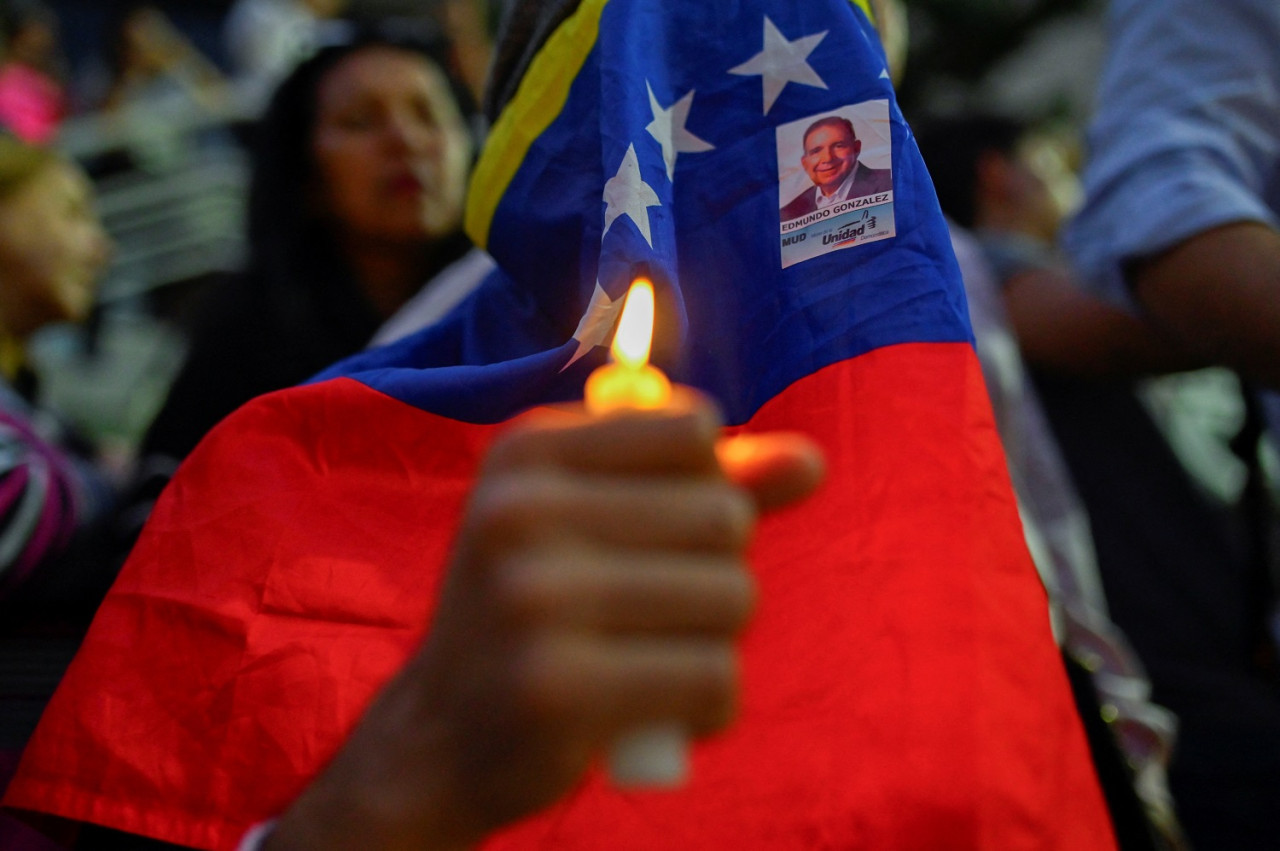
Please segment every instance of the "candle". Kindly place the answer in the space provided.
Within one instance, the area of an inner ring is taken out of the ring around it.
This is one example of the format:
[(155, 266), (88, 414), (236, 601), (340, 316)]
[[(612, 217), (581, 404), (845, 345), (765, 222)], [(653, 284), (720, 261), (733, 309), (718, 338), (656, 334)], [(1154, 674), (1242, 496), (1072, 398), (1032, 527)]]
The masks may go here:
[(590, 411), (597, 414), (622, 409), (653, 410), (664, 406), (671, 400), (671, 385), (666, 376), (648, 362), (651, 345), (655, 306), (653, 286), (648, 280), (641, 278), (633, 282), (627, 296), (611, 348), (611, 362), (597, 369), (589, 376), (585, 389), (585, 402)]
[[(585, 403), (590, 412), (600, 414), (621, 410), (657, 410), (670, 402), (672, 391), (670, 382), (662, 371), (648, 363), (655, 311), (654, 290), (649, 280), (637, 279), (629, 289), (611, 349), (611, 362), (595, 370), (588, 378), (585, 389)], [(673, 787), (685, 782), (688, 774), (687, 734), (679, 724), (658, 724), (630, 732), (615, 742), (609, 756), (609, 776), (620, 786)]]

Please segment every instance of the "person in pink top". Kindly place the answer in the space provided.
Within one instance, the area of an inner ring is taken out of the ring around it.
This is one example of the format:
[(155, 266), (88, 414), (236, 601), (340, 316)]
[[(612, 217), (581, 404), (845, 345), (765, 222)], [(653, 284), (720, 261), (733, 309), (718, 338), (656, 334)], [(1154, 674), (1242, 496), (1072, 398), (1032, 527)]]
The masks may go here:
[(37, 0), (8, 4), (0, 18), (0, 28), (4, 41), (0, 72), (0, 125), (24, 141), (33, 144), (45, 144), (51, 142), (67, 112), (67, 97), (58, 72), (59, 56), (57, 19), (52, 10)]

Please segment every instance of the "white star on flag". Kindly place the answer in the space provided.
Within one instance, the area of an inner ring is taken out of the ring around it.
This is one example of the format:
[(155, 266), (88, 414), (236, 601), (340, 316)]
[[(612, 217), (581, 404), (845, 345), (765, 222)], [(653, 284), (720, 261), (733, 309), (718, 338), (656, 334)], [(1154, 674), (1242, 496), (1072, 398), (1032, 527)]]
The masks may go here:
[(658, 141), (661, 146), (669, 180), (673, 180), (675, 166), (678, 154), (704, 152), (714, 150), (714, 146), (688, 131), (686, 126), (695, 91), (691, 91), (666, 110), (660, 105), (650, 85), (646, 82), (653, 119), (646, 127), (647, 131)]
[(614, 301), (597, 281), (590, 303), (573, 336), (580, 343), (574, 354), (561, 370), (566, 369), (596, 346), (601, 345), (608, 339), (625, 302), (625, 296)]
[(764, 114), (768, 114), (782, 91), (788, 83), (792, 82), (824, 89), (829, 88), (808, 62), (808, 57), (829, 32), (825, 31), (790, 41), (781, 33), (768, 16), (764, 17), (764, 45), (762, 51), (743, 64), (730, 69), (729, 73), (743, 76), (762, 75), (764, 102)]
[(653, 247), (648, 208), (661, 205), (656, 192), (642, 178), (634, 144), (631, 144), (616, 174), (604, 184), (603, 199), (606, 204), (603, 235), (608, 233), (614, 221), (621, 216), (625, 215), (631, 218), (652, 249)]

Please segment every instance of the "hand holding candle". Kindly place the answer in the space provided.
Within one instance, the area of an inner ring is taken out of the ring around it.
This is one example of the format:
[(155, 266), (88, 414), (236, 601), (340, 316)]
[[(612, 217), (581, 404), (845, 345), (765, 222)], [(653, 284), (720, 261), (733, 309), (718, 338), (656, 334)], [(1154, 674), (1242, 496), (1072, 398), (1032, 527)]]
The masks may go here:
[[(573, 408), (533, 412), (500, 435), (488, 451), (456, 538), (455, 548), (426, 641), (367, 711), (335, 759), (282, 818), (271, 841), (281, 849), (359, 848), (372, 836), (398, 831), (402, 847), (471, 847), (491, 831), (544, 808), (578, 786), (604, 743), (611, 743), (613, 779), (623, 785), (673, 785), (687, 777), (687, 738), (721, 731), (731, 720), (740, 683), (733, 642), (750, 615), (753, 597), (744, 553), (757, 513), (793, 504), (814, 490), (822, 477), (821, 450), (799, 434), (771, 433), (718, 438), (719, 419), (710, 400), (687, 388), (673, 387), (626, 340), (618, 342), (624, 353), (592, 378), (588, 413)], [(643, 408), (651, 414), (600, 416), (600, 412)], [(379, 802), (375, 813), (350, 802)]]

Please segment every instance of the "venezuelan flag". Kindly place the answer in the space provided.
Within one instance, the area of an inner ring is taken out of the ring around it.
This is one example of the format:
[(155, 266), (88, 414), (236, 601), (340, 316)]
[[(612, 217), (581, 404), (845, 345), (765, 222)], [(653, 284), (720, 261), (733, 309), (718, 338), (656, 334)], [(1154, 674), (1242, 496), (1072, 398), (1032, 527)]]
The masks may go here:
[(668, 337), (659, 361), (674, 377), (714, 395), (737, 430), (802, 429), (829, 453), (830, 481), (811, 502), (766, 520), (751, 555), (762, 602), (742, 645), (745, 691), (739, 724), (693, 750), (691, 784), (674, 792), (620, 791), (594, 775), (567, 800), (491, 839), (489, 849), (1100, 849), (1112, 847), (1111, 829), (1049, 627), (1046, 600), (1026, 551), (972, 342), (960, 280), (931, 185), (896, 102), (866, 3), (846, 0), (584, 0), (545, 42), (495, 126), (475, 176), (467, 226), (500, 267), (443, 325), (341, 364), (307, 385), (262, 397), (231, 416), (200, 445), (165, 494), (34, 739), (4, 803), (200, 848), (231, 849), (247, 826), (279, 813), (337, 749), (366, 704), (422, 640), (468, 486), (497, 427), (530, 405), (580, 397), (585, 376), (600, 363), (622, 294), (638, 272), (658, 283)]

